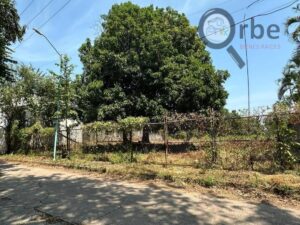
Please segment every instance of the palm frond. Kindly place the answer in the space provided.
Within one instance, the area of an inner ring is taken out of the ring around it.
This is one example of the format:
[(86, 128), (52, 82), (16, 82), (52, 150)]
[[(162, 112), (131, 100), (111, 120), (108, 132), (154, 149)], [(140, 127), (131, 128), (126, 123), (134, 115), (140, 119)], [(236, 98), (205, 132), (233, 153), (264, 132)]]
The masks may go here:
[(291, 33), (291, 37), (293, 40), (294, 41), (297, 43), (300, 43), (300, 24), (296, 29), (296, 30)]

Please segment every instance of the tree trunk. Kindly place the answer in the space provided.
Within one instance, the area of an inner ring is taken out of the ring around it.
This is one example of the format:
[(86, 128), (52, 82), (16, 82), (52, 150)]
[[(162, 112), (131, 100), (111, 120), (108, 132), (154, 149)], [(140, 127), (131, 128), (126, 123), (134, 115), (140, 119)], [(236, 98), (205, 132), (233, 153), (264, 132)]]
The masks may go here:
[(131, 144), (133, 140), (133, 132), (131, 130), (129, 133), (129, 140)]
[(12, 123), (10, 122), (8, 122), (8, 124), (5, 129), (5, 136), (6, 148), (6, 152), (4, 153), (9, 154), (11, 154), (13, 150), (12, 147), (12, 140), (11, 135), (12, 127)]
[(128, 133), (125, 131), (123, 131), (123, 143), (126, 144), (129, 142), (128, 137)]
[(142, 143), (146, 143), (146, 144), (150, 143), (150, 136), (149, 138), (150, 131), (149, 126), (145, 125), (143, 128)]

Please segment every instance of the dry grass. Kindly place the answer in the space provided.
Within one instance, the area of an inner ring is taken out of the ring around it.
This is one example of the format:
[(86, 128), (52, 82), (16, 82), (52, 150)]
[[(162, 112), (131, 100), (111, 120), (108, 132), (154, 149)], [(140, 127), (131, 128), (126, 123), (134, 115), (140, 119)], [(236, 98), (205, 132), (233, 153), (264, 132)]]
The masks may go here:
[[(58, 160), (54, 162), (49, 157), (16, 155), (7, 155), (5, 156), (0, 156), (0, 160), (16, 161), (21, 162), (44, 164), (51, 166), (61, 166), (67, 168), (77, 169), (106, 174), (110, 176), (116, 176), (128, 179), (155, 180), (154, 179), (161, 180), (183, 186), (202, 186), (206, 187), (235, 188), (245, 191), (250, 190), (273, 193), (282, 196), (300, 200), (300, 180), (299, 171), (292, 171), (288, 173), (282, 173), (269, 175), (261, 173), (249, 171), (233, 171), (217, 169), (204, 169), (193, 167), (171, 166), (166, 167), (162, 165), (152, 165), (136, 163), (121, 163), (115, 164), (108, 162), (92, 161), (92, 155), (87, 156), (84, 158), (77, 157), (71, 160)], [(196, 153), (184, 153), (177, 155), (177, 158), (188, 158), (190, 157), (194, 159)], [(146, 157), (156, 157), (157, 155), (151, 156), (151, 154)]]

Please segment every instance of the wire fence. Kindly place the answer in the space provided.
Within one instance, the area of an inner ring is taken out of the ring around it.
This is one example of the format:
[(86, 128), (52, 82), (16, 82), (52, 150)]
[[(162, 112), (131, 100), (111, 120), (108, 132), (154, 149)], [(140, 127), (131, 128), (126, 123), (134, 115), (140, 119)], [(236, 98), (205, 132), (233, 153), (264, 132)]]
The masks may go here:
[[(205, 166), (208, 164), (216, 164), (228, 169), (257, 169), (271, 167), (274, 162), (274, 156), (278, 148), (279, 143), (283, 142), (284, 135), (282, 129), (289, 129), (289, 138), (290, 142), (299, 142), (300, 138), (300, 114), (296, 113), (274, 113), (251, 116), (243, 116), (235, 115), (228, 116), (214, 112), (208, 115), (186, 114), (167, 115), (161, 118), (154, 118), (137, 129), (132, 128), (126, 131), (117, 126), (108, 127), (100, 129), (89, 130), (84, 126), (60, 131), (60, 139), (59, 144), (61, 149), (67, 149), (68, 155), (80, 149), (83, 153), (95, 155), (93, 159), (97, 161), (111, 161), (116, 160), (121, 162), (121, 158), (126, 161), (141, 163), (150, 164), (178, 165), (187, 166)], [(300, 150), (296, 148), (292, 151), (297, 155), (299, 155)]]

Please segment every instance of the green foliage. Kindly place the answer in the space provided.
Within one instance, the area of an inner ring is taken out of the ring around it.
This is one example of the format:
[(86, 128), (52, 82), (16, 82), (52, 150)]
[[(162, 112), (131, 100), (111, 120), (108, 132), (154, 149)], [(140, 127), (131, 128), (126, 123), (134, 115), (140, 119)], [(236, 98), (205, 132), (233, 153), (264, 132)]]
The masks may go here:
[(50, 150), (52, 144), (54, 132), (54, 128), (44, 127), (42, 126), (40, 122), (36, 122), (36, 123), (31, 126), (32, 127), (27, 127), (19, 130), (18, 135), (18, 137), (20, 141), (21, 147), (20, 145), (20, 150), (28, 154), (29, 150), (41, 151), (45, 151)]
[[(294, 154), (296, 149), (298, 149), (299, 151), (300, 145), (297, 141), (297, 134), (295, 130), (291, 126), (290, 121), (291, 117), (290, 114), (285, 114), (284, 116), (281, 112), (286, 110), (285, 105), (279, 104), (275, 106), (275, 110), (273, 120), (274, 120), (273, 127), (274, 132), (276, 132), (277, 146), (277, 148), (274, 157), (276, 162), (280, 168), (280, 169), (284, 170), (293, 168), (294, 164), (296, 163), (296, 159)], [(280, 119), (279, 117), (280, 114)]]
[(206, 177), (202, 179), (198, 179), (197, 181), (199, 185), (210, 188), (211, 187), (216, 186), (216, 182), (214, 178), (209, 176), (210, 177)]
[(227, 71), (216, 71), (212, 64), (209, 53), (205, 50), (205, 46), (197, 35), (197, 28), (191, 26), (185, 16), (170, 8), (162, 9), (151, 6), (142, 8), (129, 2), (113, 6), (107, 15), (103, 16), (103, 33), (92, 43), (89, 39), (80, 47), (80, 57), (84, 67), (84, 71), (81, 77), (77, 79), (77, 87), (80, 87), (82, 98), (78, 100), (80, 118), (85, 122), (89, 122), (97, 120), (116, 120), (132, 116), (136, 117), (141, 116), (151, 117), (161, 115), (167, 110), (181, 112), (195, 112), (210, 107), (220, 110), (224, 105), (228, 95), (223, 86), (229, 75)]
[(278, 94), (279, 99), (287, 102), (291, 105), (300, 101), (300, 19), (299, 15), (300, 11), (300, 5), (298, 4), (295, 10), (298, 15), (290, 18), (286, 21), (286, 32), (290, 37), (297, 45), (296, 51), (295, 52), (283, 71), (283, 78), (279, 80), (280, 86)]
[(180, 132), (176, 132), (173, 136), (172, 133), (170, 136), (172, 136), (176, 139), (185, 140), (187, 139), (187, 133), (184, 131), (178, 131)]
[(118, 130), (119, 126), (117, 123), (113, 122), (96, 121), (96, 122), (88, 124), (85, 125), (85, 129), (90, 132), (103, 131), (112, 132), (116, 130)]
[(126, 153), (122, 152), (119, 152), (111, 154), (109, 156), (109, 161), (113, 164), (125, 163), (129, 163), (136, 162), (136, 158), (132, 158), (130, 154), (125, 152)]
[(50, 136), (54, 134), (54, 128), (48, 127), (44, 128), (41, 124), (42, 123), (38, 122), (34, 124), (30, 127), (27, 127), (20, 130), (20, 132), (23, 138), (27, 139), (31, 137), (34, 134), (38, 134), (42, 137), (46, 137)]
[(286, 123), (282, 122), (281, 122), (277, 125), (279, 125), (278, 130), (278, 137), (277, 150), (275, 154), (275, 159), (278, 164), (282, 170), (294, 168), (293, 167), (296, 162), (296, 159), (294, 155), (294, 152), (295, 148), (300, 147), (299, 143), (295, 141), (295, 137), (296, 133), (293, 129), (289, 128)]
[(43, 126), (48, 127), (53, 125), (53, 116), (55, 112), (55, 84), (52, 77), (45, 77), (40, 71), (36, 70), (29, 66), (22, 65), (18, 67), (14, 78), (15, 82), (10, 83), (6, 83), (0, 87), (0, 105), (2, 116), (5, 121), (5, 126), (7, 149), (8, 153), (18, 149), (18, 146), (14, 146), (11, 134), (14, 121), (18, 121), (18, 130), (32, 125), (39, 121), (41, 122)]
[(36, 123), (30, 127), (22, 128), (20, 128), (20, 122), (17, 120), (13, 120), (11, 130), (9, 135), (10, 137), (10, 144), (13, 148), (13, 152), (21, 152), (27, 154), (28, 154), (30, 150), (34, 150), (41, 151), (49, 150), (52, 143), (53, 138), (54, 130), (53, 128), (46, 128), (42, 127), (41, 123), (39, 122)]
[(286, 66), (283, 71), (283, 78), (279, 80), (280, 84), (279, 92), (278, 95), (280, 100), (283, 100), (291, 104), (291, 103), (295, 103), (300, 102), (300, 54), (297, 56), (292, 58)]
[(126, 131), (140, 130), (149, 122), (149, 118), (143, 117), (127, 117), (127, 118), (119, 120), (118, 121), (121, 130)]
[[(300, 16), (299, 18), (300, 10), (300, 6), (298, 3), (297, 7), (294, 8), (295, 12), (299, 15), (292, 17), (291, 17), (287, 20), (285, 25), (286, 27), (286, 33), (290, 36), (293, 41), (299, 44), (300, 42)], [(291, 31), (290, 28), (294, 26), (292, 25), (296, 25), (296, 28)]]
[(13, 81), (13, 71), (8, 64), (15, 63), (17, 61), (12, 60), (10, 56), (12, 51), (9, 47), (12, 43), (14, 43), (18, 40), (20, 41), (25, 32), (25, 27), (21, 27), (19, 23), (20, 18), (15, 7), (15, 2), (12, 0), (0, 0), (0, 16), (1, 14), (0, 21), (0, 83), (7, 81)]
[(41, 71), (37, 70), (30, 66), (21, 65), (18, 69), (18, 77), (15, 83), (20, 85), (22, 100), (25, 107), (28, 115), (26, 116), (27, 124), (32, 125), (37, 122), (41, 121), (44, 126), (53, 126), (53, 118), (55, 111), (56, 106), (55, 97), (56, 90), (53, 76), (45, 76)]
[(74, 65), (70, 64), (70, 60), (68, 56), (64, 54), (61, 58), (61, 63), (56, 65), (59, 67), (60, 71), (59, 73), (55, 73), (54, 71), (50, 71), (50, 74), (58, 80), (58, 84), (56, 96), (58, 102), (59, 100), (59, 108), (55, 115), (57, 118), (57, 116), (61, 119), (72, 119), (76, 120), (78, 119), (78, 115), (75, 107), (74, 104), (76, 98), (76, 94), (74, 85), (72, 82), (72, 76), (74, 69)]
[(88, 131), (92, 132), (101, 131), (106, 131), (110, 132), (120, 130), (129, 132), (135, 130), (139, 130), (143, 128), (149, 121), (149, 118), (143, 117), (129, 117), (122, 119), (118, 120), (118, 122), (106, 121), (97, 121), (93, 123), (87, 124), (85, 125), (85, 129)]
[(283, 197), (292, 196), (296, 191), (291, 187), (287, 185), (274, 185), (272, 188), (272, 190), (274, 193)]

